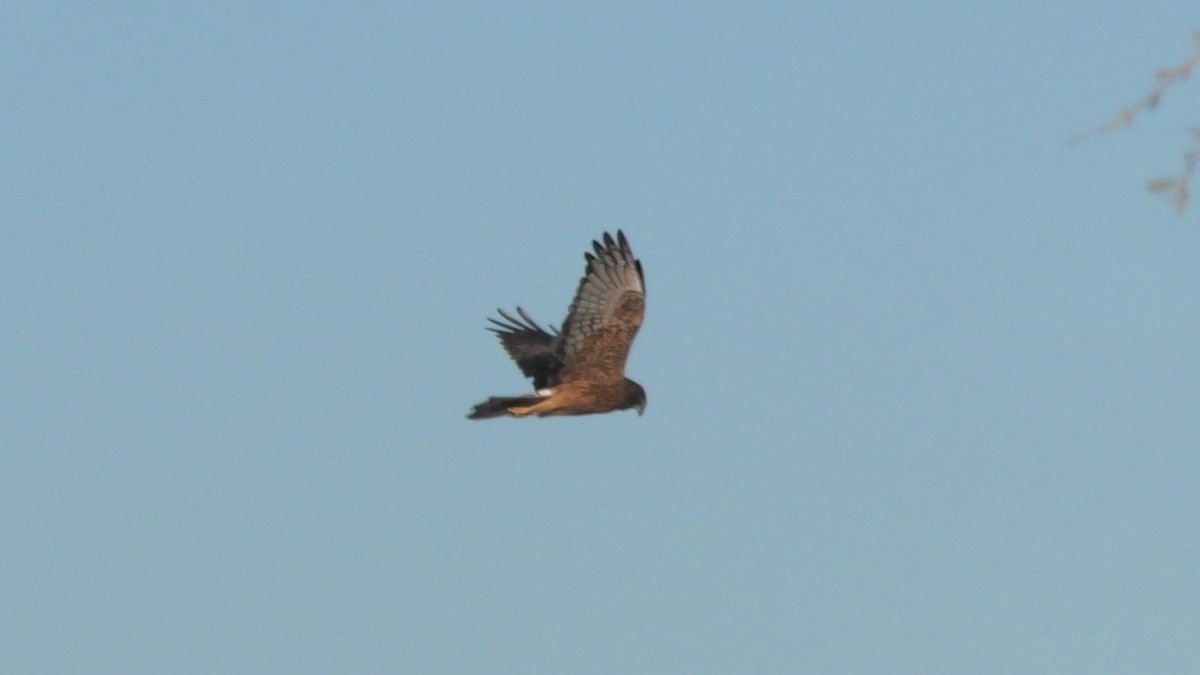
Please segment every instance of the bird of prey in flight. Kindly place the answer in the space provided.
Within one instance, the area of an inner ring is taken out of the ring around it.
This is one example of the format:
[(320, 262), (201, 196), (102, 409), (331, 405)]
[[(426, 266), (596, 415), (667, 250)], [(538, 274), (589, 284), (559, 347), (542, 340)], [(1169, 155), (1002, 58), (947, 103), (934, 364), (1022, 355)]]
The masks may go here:
[(468, 419), (483, 419), (507, 415), (514, 417), (594, 414), (635, 408), (641, 416), (647, 401), (643, 386), (624, 376), (624, 368), (631, 345), (642, 322), (645, 308), (645, 286), (642, 264), (635, 258), (625, 234), (618, 229), (616, 239), (605, 232), (602, 242), (593, 241), (594, 253), (585, 253), (586, 268), (560, 332), (543, 329), (519, 306), (516, 316), (498, 309), (501, 319), (489, 318), (503, 347), (526, 377), (532, 378), (535, 393), (519, 396), (495, 396), (475, 405)]

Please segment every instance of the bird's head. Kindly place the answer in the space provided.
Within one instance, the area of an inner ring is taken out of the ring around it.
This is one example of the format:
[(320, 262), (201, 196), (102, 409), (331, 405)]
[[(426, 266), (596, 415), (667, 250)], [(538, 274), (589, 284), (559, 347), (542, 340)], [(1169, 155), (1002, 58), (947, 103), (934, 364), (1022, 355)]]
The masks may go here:
[(625, 398), (623, 402), (622, 409), (627, 409), (632, 408), (637, 410), (639, 417), (644, 413), (647, 403), (647, 399), (645, 391), (641, 385), (627, 378), (625, 380)]

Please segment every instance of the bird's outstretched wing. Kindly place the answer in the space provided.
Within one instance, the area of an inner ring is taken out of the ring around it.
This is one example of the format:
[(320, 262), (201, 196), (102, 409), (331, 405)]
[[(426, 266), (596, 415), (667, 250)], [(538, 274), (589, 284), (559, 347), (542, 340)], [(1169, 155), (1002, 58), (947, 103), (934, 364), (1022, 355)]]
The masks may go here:
[(635, 257), (623, 232), (618, 230), (616, 240), (606, 232), (602, 242), (593, 242), (594, 253), (585, 253), (586, 269), (560, 333), (554, 341), (554, 352), (563, 364), (558, 374), (561, 381), (586, 380), (598, 382), (609, 382), (623, 379), (626, 360), (633, 340), (642, 322), (645, 308), (645, 286), (642, 265)]
[(522, 308), (517, 307), (518, 318), (502, 310), (497, 310), (503, 321), (492, 318), (488, 319), (494, 325), (488, 328), (497, 335), (504, 349), (515, 362), (525, 376), (532, 378), (535, 389), (540, 389), (558, 384), (558, 373), (562, 366), (561, 358), (555, 353), (553, 344), (556, 337), (553, 327), (548, 331), (534, 321)]

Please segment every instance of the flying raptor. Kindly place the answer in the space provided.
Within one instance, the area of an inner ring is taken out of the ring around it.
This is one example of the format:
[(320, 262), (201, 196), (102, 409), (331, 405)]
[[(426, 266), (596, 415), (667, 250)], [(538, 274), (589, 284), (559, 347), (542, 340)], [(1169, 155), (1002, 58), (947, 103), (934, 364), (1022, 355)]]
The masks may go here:
[(468, 419), (483, 419), (507, 415), (515, 417), (595, 414), (635, 408), (641, 416), (646, 406), (646, 394), (641, 385), (624, 376), (624, 368), (631, 345), (642, 322), (645, 308), (645, 286), (642, 264), (635, 257), (623, 232), (619, 230), (615, 239), (605, 232), (602, 242), (593, 241), (594, 253), (585, 253), (586, 268), (560, 332), (543, 329), (519, 306), (516, 316), (498, 309), (501, 320), (489, 318), (503, 347), (526, 377), (532, 378), (535, 392), (521, 396), (491, 397), (475, 406), (468, 415)]

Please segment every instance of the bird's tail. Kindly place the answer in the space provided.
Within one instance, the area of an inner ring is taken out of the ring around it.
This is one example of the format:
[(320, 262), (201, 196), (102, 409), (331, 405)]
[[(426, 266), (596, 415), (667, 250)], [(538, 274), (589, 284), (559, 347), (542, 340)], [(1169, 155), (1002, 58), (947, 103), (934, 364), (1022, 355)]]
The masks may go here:
[(517, 406), (530, 406), (544, 399), (539, 395), (526, 395), (513, 397), (491, 397), (475, 406), (467, 417), (474, 420), (491, 418), (506, 415), (510, 407)]

